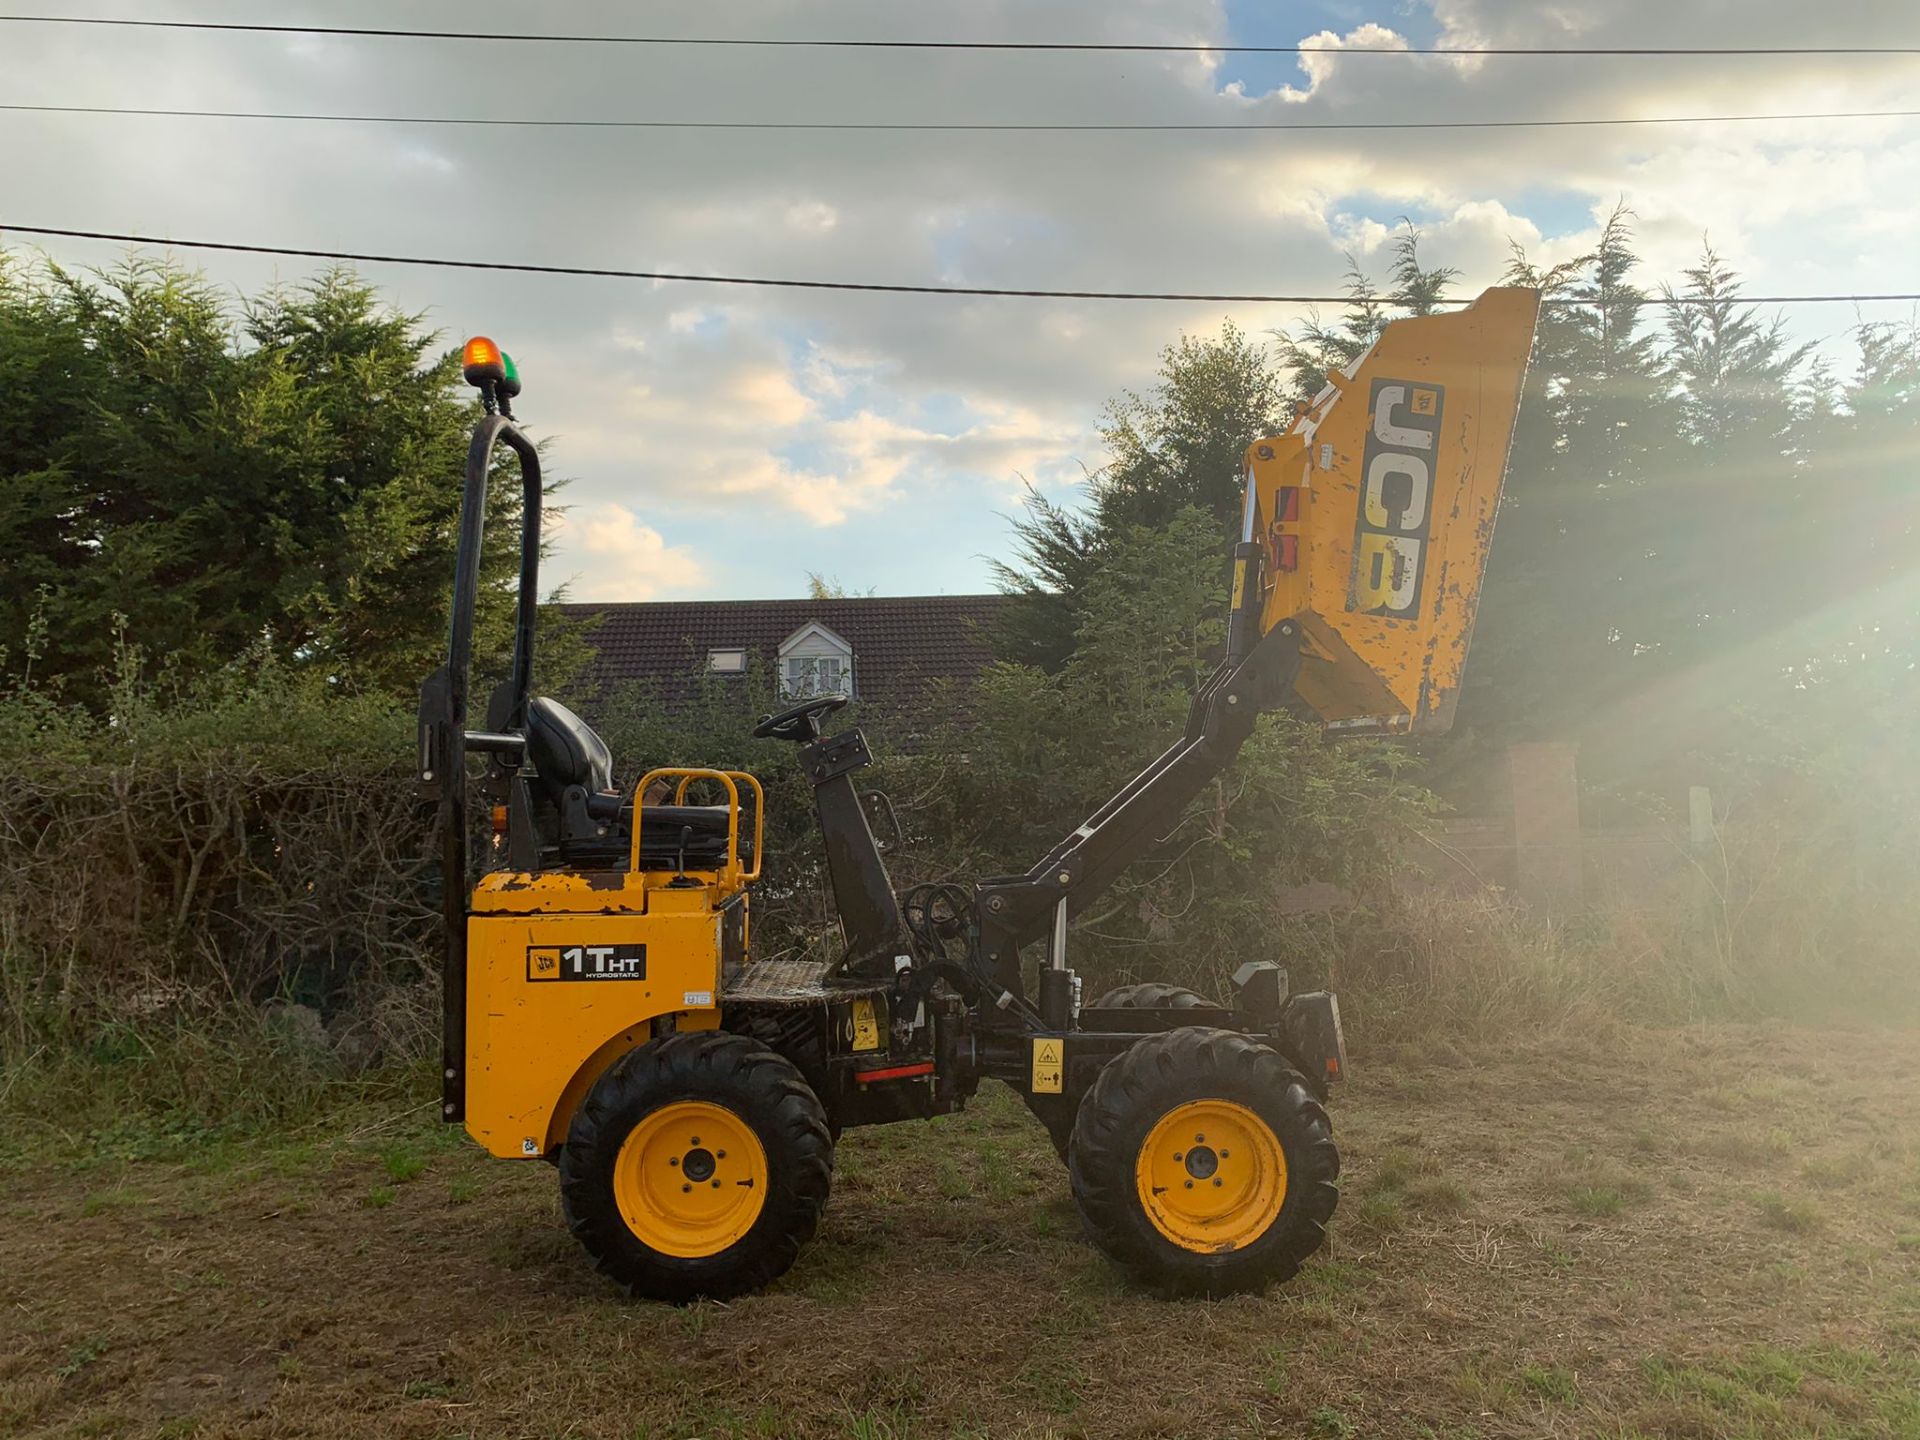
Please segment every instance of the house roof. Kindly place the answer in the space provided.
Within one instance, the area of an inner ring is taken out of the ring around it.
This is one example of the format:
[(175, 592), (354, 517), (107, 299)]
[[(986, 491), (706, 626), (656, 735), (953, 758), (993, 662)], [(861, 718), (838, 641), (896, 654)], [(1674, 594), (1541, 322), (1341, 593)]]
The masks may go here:
[(855, 690), (861, 700), (882, 706), (910, 704), (931, 680), (971, 680), (992, 658), (985, 627), (1017, 598), (991, 593), (980, 595), (634, 603), (566, 603), (555, 608), (570, 620), (589, 622), (585, 638), (597, 654), (585, 680), (594, 689), (611, 689), (628, 682), (649, 681), (668, 702), (694, 693), (710, 650), (745, 648), (769, 664), (782, 641), (809, 623), (821, 624), (852, 647)]

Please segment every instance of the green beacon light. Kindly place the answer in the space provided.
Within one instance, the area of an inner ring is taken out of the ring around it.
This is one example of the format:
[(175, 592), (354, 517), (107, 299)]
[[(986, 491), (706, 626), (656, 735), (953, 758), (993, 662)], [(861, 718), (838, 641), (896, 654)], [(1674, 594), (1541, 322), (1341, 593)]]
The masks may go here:
[(519, 396), (521, 389), (521, 382), (517, 367), (511, 356), (500, 350), (499, 357), (503, 373), (497, 383), (497, 388), (502, 396), (508, 399)]

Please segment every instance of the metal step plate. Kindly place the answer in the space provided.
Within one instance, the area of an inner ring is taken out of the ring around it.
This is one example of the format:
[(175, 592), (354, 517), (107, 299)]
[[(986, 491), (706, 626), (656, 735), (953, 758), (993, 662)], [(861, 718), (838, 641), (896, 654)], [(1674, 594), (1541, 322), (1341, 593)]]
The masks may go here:
[(748, 1002), (771, 1005), (808, 1005), (857, 997), (882, 995), (892, 987), (888, 978), (829, 975), (832, 963), (807, 960), (771, 960), (752, 962), (723, 975), (722, 1002)]

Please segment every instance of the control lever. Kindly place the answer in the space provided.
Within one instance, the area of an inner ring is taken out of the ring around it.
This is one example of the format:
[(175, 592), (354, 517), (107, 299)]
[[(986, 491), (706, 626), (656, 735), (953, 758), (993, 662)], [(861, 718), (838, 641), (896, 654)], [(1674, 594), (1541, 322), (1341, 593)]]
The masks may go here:
[(669, 888), (688, 888), (695, 887), (700, 883), (687, 874), (686, 855), (693, 833), (693, 827), (689, 824), (682, 824), (676, 856), (676, 878), (669, 882)]

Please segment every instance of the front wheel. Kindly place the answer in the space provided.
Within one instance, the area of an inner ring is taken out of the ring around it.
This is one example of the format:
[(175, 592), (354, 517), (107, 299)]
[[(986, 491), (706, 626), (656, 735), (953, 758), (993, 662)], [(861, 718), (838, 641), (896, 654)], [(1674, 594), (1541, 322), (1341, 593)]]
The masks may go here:
[(1212, 1028), (1188, 1027), (1147, 1037), (1106, 1066), (1080, 1107), (1067, 1156), (1074, 1198), (1094, 1243), (1135, 1276), (1165, 1293), (1219, 1295), (1262, 1288), (1291, 1276), (1322, 1243), (1338, 1197), (1339, 1160), (1329, 1118), (1300, 1075), (1271, 1047), (1247, 1035)]
[[(1136, 982), (1111, 989), (1092, 1002), (1091, 1009), (1133, 1009), (1188, 1010), (1199, 1008), (1219, 1008), (1216, 1002), (1190, 989), (1164, 982)], [(1028, 1106), (1042, 1122), (1061, 1160), (1067, 1161), (1077, 1111), (1069, 1096), (1030, 1095), (1025, 1096)]]
[(703, 1295), (722, 1298), (762, 1287), (787, 1270), (816, 1226), (831, 1183), (832, 1145), (821, 1104), (793, 1064), (757, 1040), (723, 1031), (675, 1035), (639, 1047), (610, 1068), (590, 1090), (574, 1116), (560, 1159), (562, 1203), (570, 1228), (607, 1274), (640, 1296), (680, 1303)]

